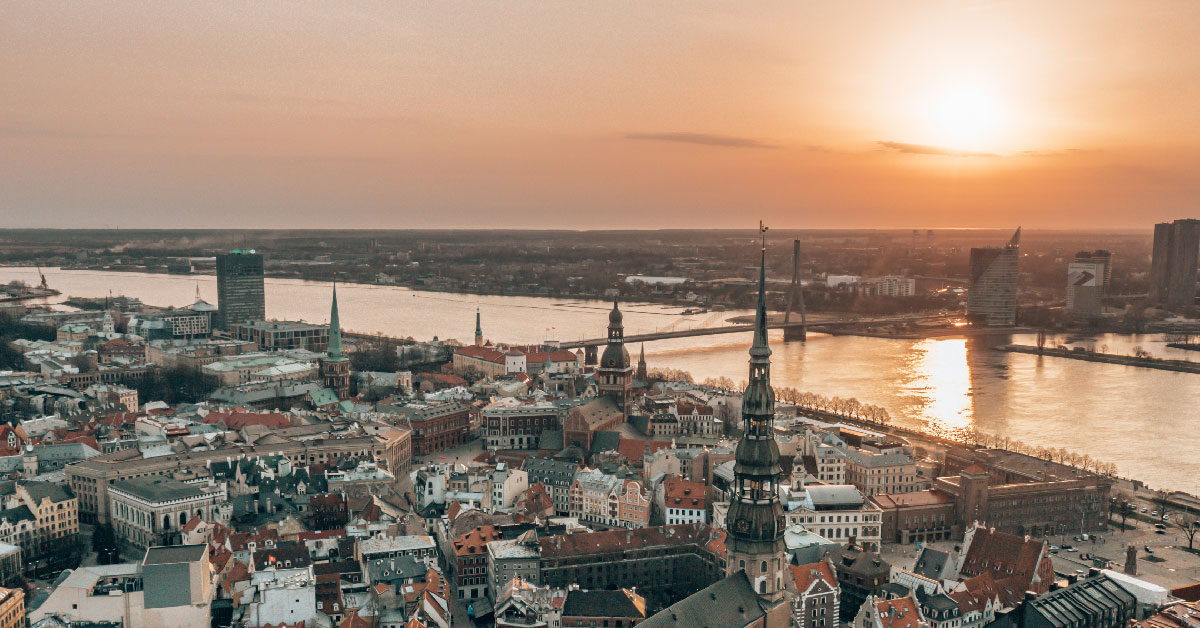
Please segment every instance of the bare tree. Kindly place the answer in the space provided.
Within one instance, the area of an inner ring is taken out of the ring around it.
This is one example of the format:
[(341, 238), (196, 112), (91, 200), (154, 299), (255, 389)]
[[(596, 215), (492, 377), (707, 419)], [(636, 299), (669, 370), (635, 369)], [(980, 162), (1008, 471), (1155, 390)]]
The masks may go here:
[(1188, 540), (1188, 549), (1193, 551), (1193, 543), (1196, 536), (1200, 531), (1200, 519), (1193, 515), (1179, 515), (1172, 523), (1180, 529)]

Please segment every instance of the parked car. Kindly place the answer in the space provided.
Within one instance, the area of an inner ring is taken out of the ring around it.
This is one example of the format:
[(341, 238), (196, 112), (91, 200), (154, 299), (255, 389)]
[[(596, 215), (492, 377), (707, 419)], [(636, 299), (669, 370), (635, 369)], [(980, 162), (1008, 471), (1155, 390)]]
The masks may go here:
[(1067, 552), (1077, 552), (1078, 550), (1078, 549), (1074, 547), (1071, 547), (1066, 549)]
[(1159, 515), (1159, 514), (1157, 510), (1153, 510), (1150, 514), (1154, 517), (1158, 517)]
[(1146, 508), (1142, 508), (1141, 511), (1143, 514), (1148, 512), (1148, 509)]
[(1157, 529), (1155, 532), (1160, 535), (1165, 535), (1166, 533), (1167, 532), (1163, 529)]
[(1154, 553), (1153, 549), (1149, 546), (1145, 546), (1144, 548), (1145, 552), (1149, 554), (1153, 554)]

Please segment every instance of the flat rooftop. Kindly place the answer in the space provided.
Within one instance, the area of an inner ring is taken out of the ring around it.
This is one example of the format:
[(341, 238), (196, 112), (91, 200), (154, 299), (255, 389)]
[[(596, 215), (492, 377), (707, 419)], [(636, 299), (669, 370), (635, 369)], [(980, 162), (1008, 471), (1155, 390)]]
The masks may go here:
[(200, 561), (206, 553), (207, 547), (204, 543), (193, 545), (171, 546), (157, 546), (148, 548), (142, 565), (151, 565), (185, 563)]

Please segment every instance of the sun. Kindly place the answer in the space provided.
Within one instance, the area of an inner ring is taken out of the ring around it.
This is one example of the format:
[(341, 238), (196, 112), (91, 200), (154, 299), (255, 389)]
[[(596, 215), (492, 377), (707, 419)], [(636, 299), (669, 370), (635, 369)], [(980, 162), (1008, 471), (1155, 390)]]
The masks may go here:
[(959, 85), (932, 93), (926, 110), (928, 131), (931, 136), (930, 143), (950, 149), (966, 151), (993, 151), (1003, 140), (1005, 117), (1003, 103), (993, 91), (981, 86)]

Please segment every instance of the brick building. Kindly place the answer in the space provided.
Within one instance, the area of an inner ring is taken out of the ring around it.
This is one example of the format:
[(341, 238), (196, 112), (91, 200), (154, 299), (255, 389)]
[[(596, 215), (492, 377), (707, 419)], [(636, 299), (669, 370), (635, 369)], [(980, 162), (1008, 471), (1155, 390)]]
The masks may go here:
[(401, 413), (407, 420), (412, 431), (411, 439), (413, 455), (425, 455), (464, 444), (469, 440), (470, 420), (470, 407), (457, 401), (435, 405), (423, 406), (410, 406), (401, 409)]
[(976, 521), (1012, 534), (1043, 535), (1090, 531), (1104, 528), (1107, 520), (1107, 508), (1112, 479), (1059, 464), (1003, 450), (971, 450), (956, 448), (947, 451), (945, 476), (936, 479), (933, 487), (953, 496), (956, 501), (956, 517), (964, 529)]
[(556, 431), (562, 429), (562, 422), (568, 411), (566, 407), (553, 402), (523, 403), (515, 402), (510, 398), (505, 398), (483, 408), (481, 412), (482, 426), (482, 435), (486, 449), (500, 450), (538, 449), (542, 432), (548, 430)]
[(477, 527), (453, 540), (452, 545), (455, 558), (456, 594), (456, 599), (469, 600), (483, 597), (487, 594), (488, 584), (488, 557), (487, 544), (501, 538), (500, 532), (495, 526), (486, 525)]
[(919, 541), (935, 541), (961, 537), (963, 529), (956, 513), (956, 503), (953, 495), (936, 489), (907, 493), (874, 495), (870, 499), (882, 512), (882, 542), (907, 544)]
[(623, 530), (552, 536), (539, 539), (541, 583), (556, 587), (565, 587), (573, 583), (588, 589), (635, 588), (654, 605), (680, 599), (724, 577), (725, 534), (704, 524), (687, 524), (674, 526), (651, 527), (638, 530)]

